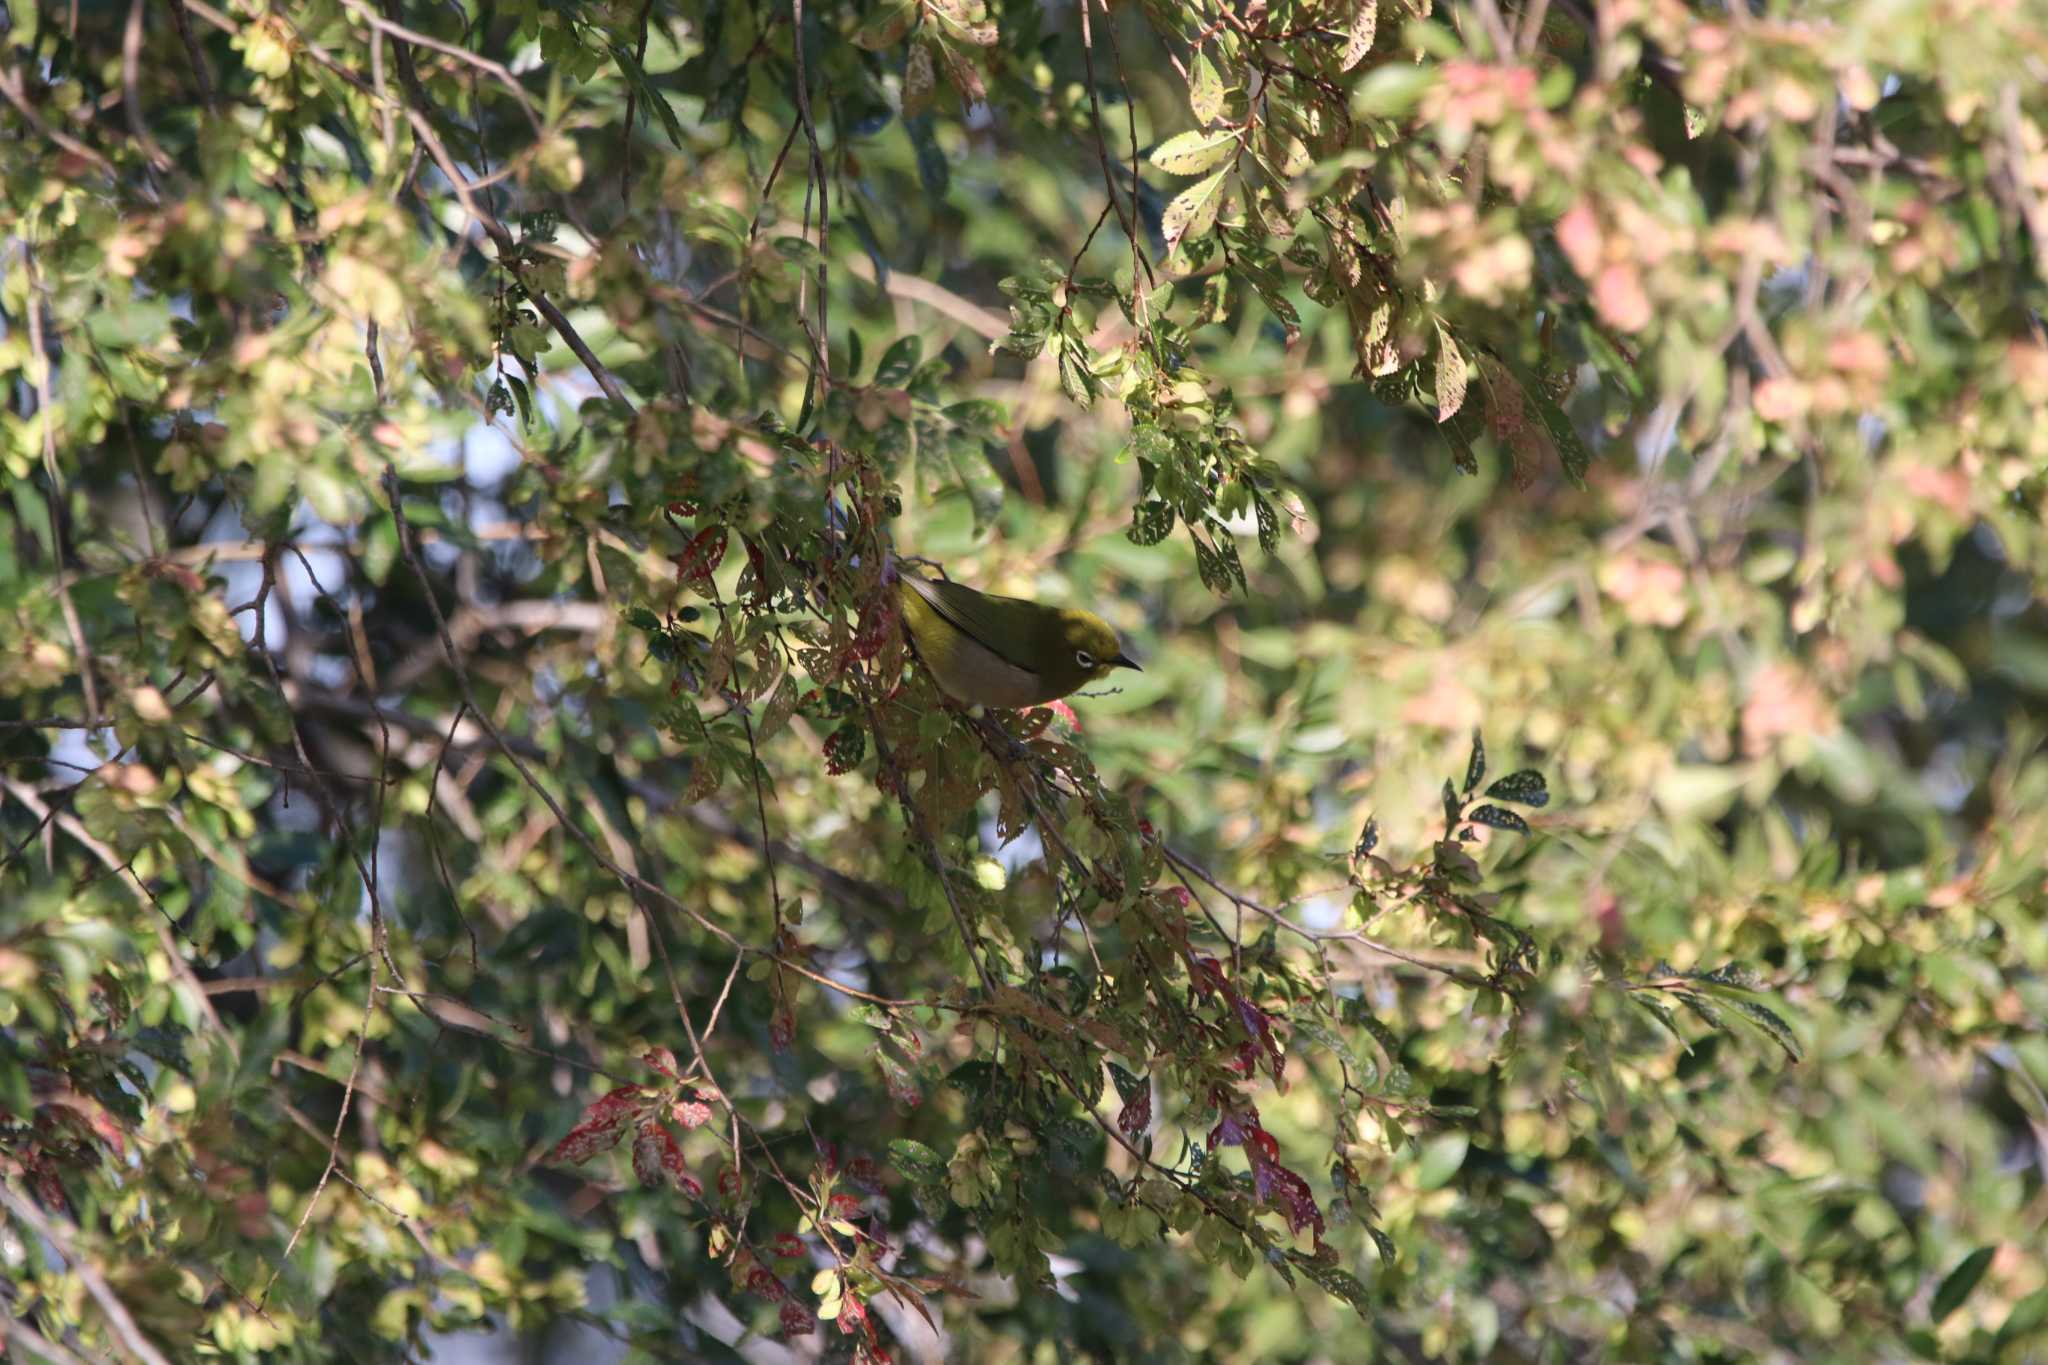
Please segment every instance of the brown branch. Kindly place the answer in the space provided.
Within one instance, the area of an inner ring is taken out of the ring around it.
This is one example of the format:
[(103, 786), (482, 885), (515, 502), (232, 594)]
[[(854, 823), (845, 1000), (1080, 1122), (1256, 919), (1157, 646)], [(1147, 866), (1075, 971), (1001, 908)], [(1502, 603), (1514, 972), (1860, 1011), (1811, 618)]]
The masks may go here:
[[(61, 130), (53, 127), (43, 119), (28, 99), (19, 68), (0, 68), (0, 92), (17, 110), (34, 130), (59, 148), (87, 161), (108, 175), (116, 174), (115, 167), (105, 156)], [(34, 306), (31, 302), (30, 313), (34, 317)]]
[[(886, 282), (879, 285), (889, 296), (924, 305), (961, 324), (988, 340), (998, 340), (1009, 333), (1009, 324), (1003, 317), (934, 282), (915, 275), (892, 271)], [(870, 284), (878, 283), (874, 265), (864, 256), (853, 256), (844, 263), (845, 268), (857, 279)]]
[(117, 1340), (130, 1357), (147, 1365), (169, 1365), (165, 1357), (142, 1333), (124, 1303), (117, 1297), (104, 1275), (78, 1249), (77, 1230), (64, 1220), (48, 1215), (5, 1182), (0, 1182), (0, 1205), (57, 1248), (100, 1307)]
[(131, 134), (151, 164), (159, 170), (166, 170), (173, 164), (149, 130), (143, 116), (140, 93), (140, 55), (144, 31), (145, 0), (131, 0), (130, 9), (124, 31), (122, 47), (122, 63), (123, 103)]
[[(203, 52), (191, 27), (188, 15), (188, 7), (199, 13), (203, 7), (191, 4), (191, 0), (168, 0), (173, 22), (185, 49), (203, 103), (211, 113), (218, 113), (218, 105), (209, 67)], [(225, 19), (208, 7), (204, 7), (203, 17), (208, 17), (210, 22)]]
[(201, 1013), (227, 1040), (231, 1051), (235, 1050), (233, 1035), (227, 1033), (188, 960), (177, 946), (174, 919), (129, 863), (122, 861), (110, 847), (95, 837), (79, 819), (43, 803), (33, 789), (10, 778), (0, 777), (0, 787), (46, 823), (53, 823), (76, 840), (126, 886), (137, 899), (158, 911), (157, 937), (172, 969), (192, 991)]
[(82, 1358), (42, 1336), (17, 1318), (0, 1316), (0, 1348), (18, 1345), (35, 1356), (58, 1365), (87, 1365)]

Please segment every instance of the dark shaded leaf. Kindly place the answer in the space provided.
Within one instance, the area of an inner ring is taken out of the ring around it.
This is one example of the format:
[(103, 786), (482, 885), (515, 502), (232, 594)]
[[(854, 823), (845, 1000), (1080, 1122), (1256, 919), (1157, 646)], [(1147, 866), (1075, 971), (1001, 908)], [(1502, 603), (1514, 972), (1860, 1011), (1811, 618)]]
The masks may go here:
[(1929, 1311), (1931, 1321), (1938, 1325), (1964, 1303), (1979, 1283), (1998, 1249), (1996, 1245), (1986, 1245), (1973, 1250), (1945, 1277), (1934, 1295)]
[(1492, 805), (1481, 805), (1468, 813), (1467, 818), (1476, 823), (1504, 830), (1527, 834), (1531, 828), (1523, 817), (1504, 808)]
[(1488, 786), (1484, 794), (1489, 798), (1508, 801), (1539, 808), (1545, 806), (1549, 800), (1547, 784), (1542, 774), (1532, 769), (1525, 769), (1508, 774)]

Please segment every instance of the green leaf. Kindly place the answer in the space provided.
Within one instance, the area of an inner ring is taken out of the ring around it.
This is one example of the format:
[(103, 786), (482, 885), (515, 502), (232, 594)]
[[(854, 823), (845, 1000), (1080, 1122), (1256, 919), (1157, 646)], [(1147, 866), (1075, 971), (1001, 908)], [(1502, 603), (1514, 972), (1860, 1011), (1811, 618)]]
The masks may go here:
[(2048, 1324), (2048, 1288), (2036, 1291), (2022, 1299), (2014, 1306), (1996, 1333), (1996, 1341), (2000, 1344), (2027, 1338)]
[(911, 1139), (895, 1139), (888, 1143), (891, 1163), (897, 1171), (915, 1183), (928, 1184), (944, 1182), (947, 1171), (947, 1163), (938, 1153), (924, 1143)]
[(1223, 183), (1227, 171), (1218, 171), (1183, 191), (1170, 202), (1162, 214), (1161, 228), (1169, 253), (1189, 237), (1198, 238), (1206, 234), (1214, 223), (1223, 200)]
[(1269, 555), (1277, 552), (1279, 540), (1277, 516), (1269, 502), (1264, 497), (1254, 494), (1253, 501), (1259, 541), (1263, 551)]
[(1154, 499), (1137, 504), (1133, 510), (1132, 523), (1126, 533), (1129, 540), (1138, 545), (1147, 546), (1158, 544), (1170, 534), (1175, 520), (1175, 513), (1171, 503)]
[[(1287, 1258), (1302, 1274), (1330, 1294), (1350, 1305), (1362, 1319), (1370, 1320), (1369, 1297), (1366, 1288), (1355, 1276), (1344, 1270), (1303, 1252), (1289, 1250)], [(1392, 1258), (1390, 1250), (1386, 1257), (1390, 1263)]]
[(1777, 1013), (1754, 999), (1721, 993), (1717, 998), (1736, 1009), (1768, 1035), (1786, 1052), (1790, 1060), (1796, 1063), (1803, 1059), (1803, 1048), (1789, 1024)]
[(803, 237), (784, 233), (772, 239), (771, 246), (781, 255), (805, 267), (814, 267), (824, 259), (816, 244)]
[(865, 754), (867, 743), (866, 731), (857, 724), (849, 721), (838, 728), (826, 741), (824, 748), (827, 774), (838, 775), (850, 771), (859, 765)]
[(887, 0), (851, 38), (855, 45), (871, 51), (879, 51), (896, 45), (910, 30), (921, 11), (919, 0)]
[[(1296, 1037), (1312, 1041), (1338, 1057), (1355, 1073), (1365, 1069), (1355, 1053), (1339, 1034), (1325, 1026), (1319, 1019), (1305, 1013), (1296, 1016), (1291, 1022)], [(1376, 1079), (1376, 1073), (1362, 1077), (1353, 1075), (1353, 1084), (1372, 1085)]]
[(661, 125), (665, 136), (676, 149), (684, 151), (686, 144), (683, 129), (674, 111), (661, 91), (653, 86), (637, 58), (629, 48), (619, 42), (608, 45), (610, 53), (636, 94), (638, 110), (653, 116)]
[(1995, 1244), (1980, 1247), (1968, 1254), (1942, 1281), (1933, 1298), (1929, 1311), (1931, 1321), (1937, 1326), (1965, 1302), (1981, 1280), (1998, 1248)]
[(1575, 486), (1585, 488), (1585, 475), (1594, 457), (1579, 436), (1574, 424), (1551, 394), (1543, 378), (1517, 365), (1514, 369), (1529, 404), (1533, 408), (1556, 449), (1562, 467)]
[(1226, 128), (1211, 131), (1193, 130), (1176, 135), (1155, 147), (1148, 159), (1159, 169), (1178, 175), (1195, 175), (1207, 170), (1229, 156), (1237, 144), (1238, 136), (1235, 130)]
[(1439, 318), (1435, 323), (1438, 344), (1436, 364), (1435, 391), (1438, 424), (1446, 423), (1459, 412), (1465, 402), (1469, 381), (1468, 367), (1449, 330)]
[(1641, 992), (1629, 992), (1629, 998), (1655, 1018), (1690, 1052), (1693, 1046), (1678, 1027), (1672, 1011), (1661, 1002)]
[(1453, 1132), (1433, 1138), (1422, 1146), (1416, 1177), (1418, 1188), (1426, 1191), (1440, 1188), (1448, 1183), (1463, 1166), (1469, 1147), (1469, 1138), (1465, 1133)]
[(1411, 112), (1436, 80), (1435, 67), (1392, 62), (1375, 70), (1361, 82), (1351, 98), (1351, 111), (1354, 116), (1388, 118), (1398, 118)]
[(1221, 595), (1228, 596), (1233, 585), (1233, 578), (1227, 565), (1219, 552), (1190, 527), (1190, 538), (1196, 551), (1198, 575), (1205, 586)]
[(1357, 66), (1369, 52), (1375, 39), (1377, 24), (1377, 0), (1352, 0), (1353, 11), (1346, 35), (1346, 45), (1339, 61), (1339, 72), (1348, 72)]
[(1191, 110), (1197, 122), (1205, 126), (1215, 121), (1221, 115), (1224, 98), (1224, 85), (1216, 66), (1205, 51), (1199, 51), (1194, 55), (1189, 68), (1190, 89), (1189, 94)]
[(922, 357), (923, 339), (913, 334), (900, 337), (887, 348), (877, 365), (873, 383), (881, 387), (900, 388), (907, 382)]

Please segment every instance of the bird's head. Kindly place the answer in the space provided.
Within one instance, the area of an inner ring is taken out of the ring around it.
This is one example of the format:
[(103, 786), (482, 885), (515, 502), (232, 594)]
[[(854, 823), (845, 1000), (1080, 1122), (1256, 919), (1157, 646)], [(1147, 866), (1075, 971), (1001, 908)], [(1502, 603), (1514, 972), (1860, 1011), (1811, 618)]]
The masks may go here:
[(1061, 696), (1106, 676), (1119, 667), (1142, 671), (1123, 645), (1114, 629), (1093, 613), (1078, 609), (1058, 610), (1053, 619), (1054, 630), (1041, 649), (1041, 675), (1060, 686)]

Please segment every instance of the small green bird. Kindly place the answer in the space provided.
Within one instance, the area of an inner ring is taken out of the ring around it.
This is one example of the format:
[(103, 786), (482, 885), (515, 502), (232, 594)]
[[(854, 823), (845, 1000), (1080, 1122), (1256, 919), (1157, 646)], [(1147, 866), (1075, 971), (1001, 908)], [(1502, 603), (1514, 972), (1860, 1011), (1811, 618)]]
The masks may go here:
[(986, 594), (950, 581), (924, 579), (899, 568), (899, 601), (905, 630), (920, 659), (946, 693), (965, 704), (1020, 709), (1063, 697), (1119, 668), (1140, 669), (1109, 624), (1086, 610), (1055, 608), (1027, 600)]

